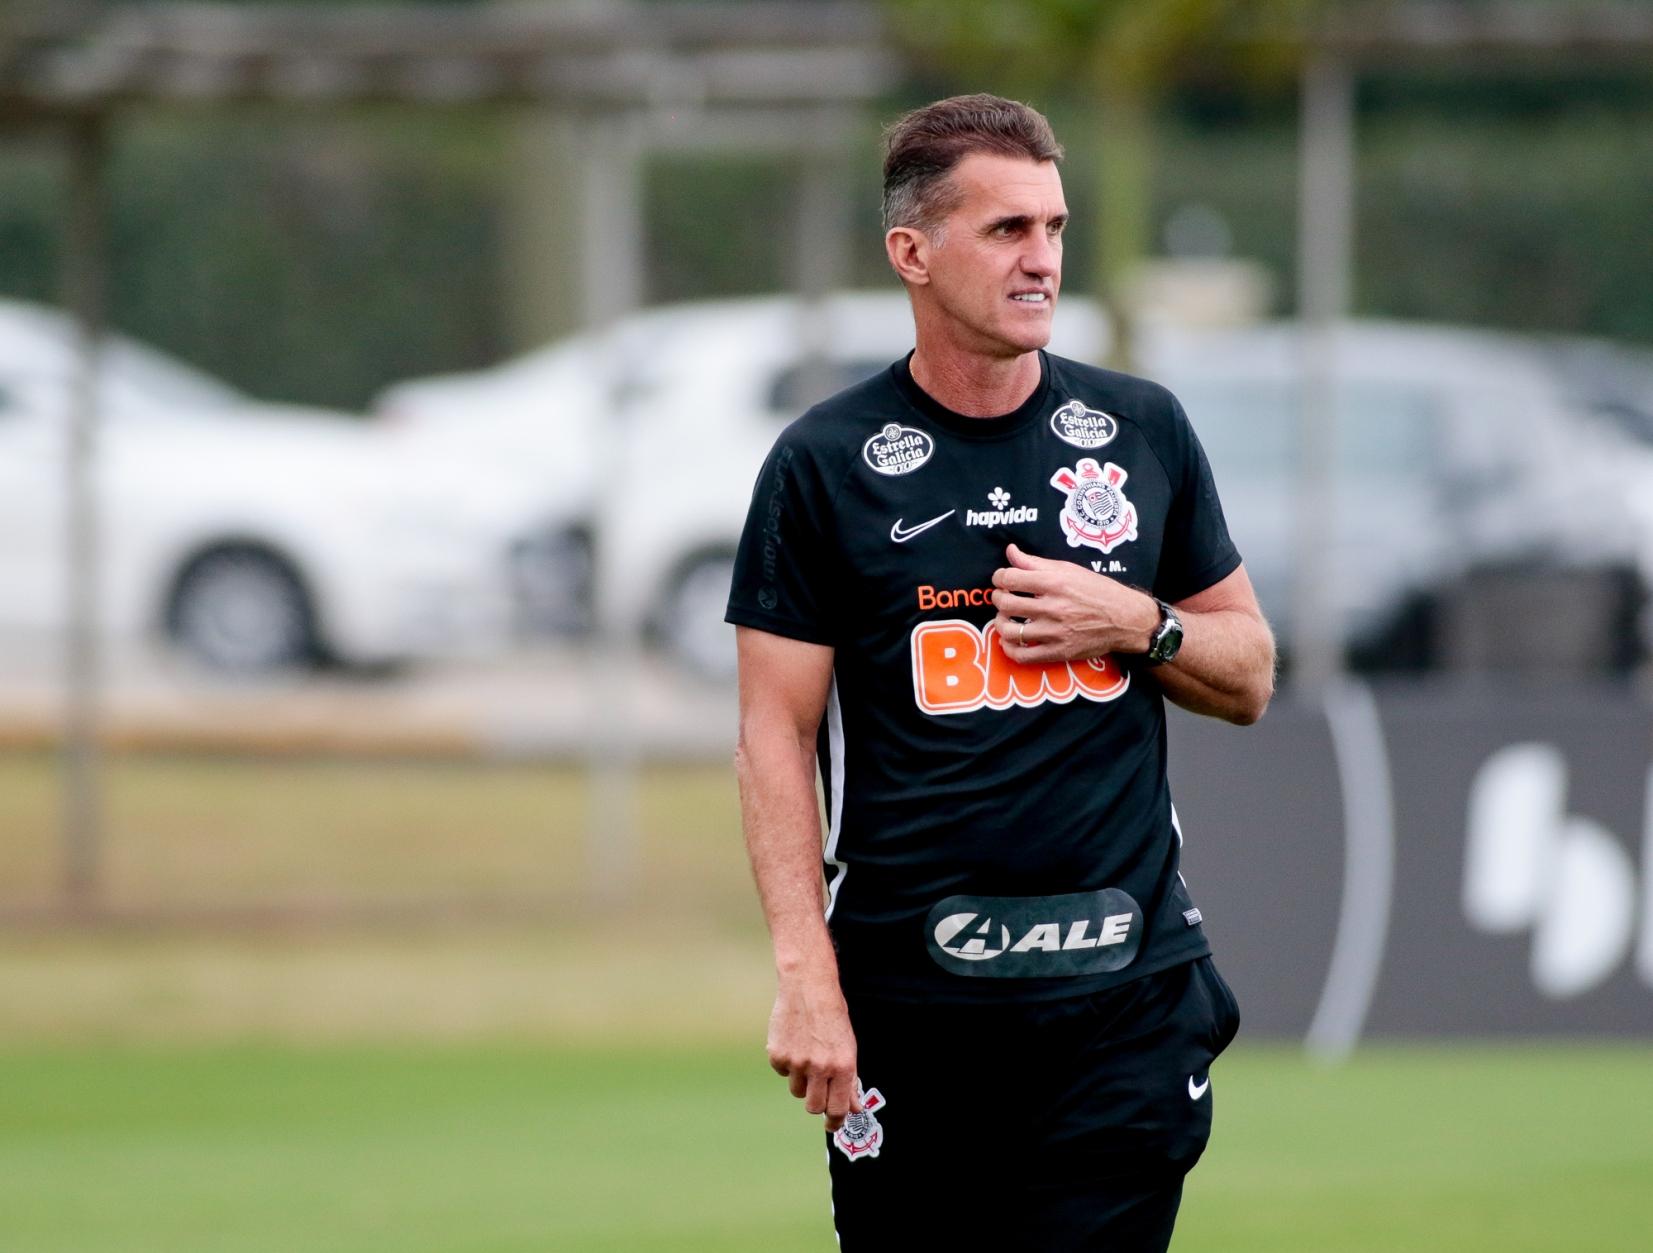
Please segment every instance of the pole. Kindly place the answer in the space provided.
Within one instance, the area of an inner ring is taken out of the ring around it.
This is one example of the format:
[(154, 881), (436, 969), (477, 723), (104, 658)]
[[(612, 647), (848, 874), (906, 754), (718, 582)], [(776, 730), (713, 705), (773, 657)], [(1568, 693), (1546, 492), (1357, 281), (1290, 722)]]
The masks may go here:
[[(609, 908), (625, 904), (635, 895), (641, 869), (641, 841), (638, 805), (641, 771), (638, 672), (644, 660), (640, 623), (625, 621), (616, 611), (603, 550), (604, 491), (623, 477), (624, 433), (616, 424), (623, 361), (617, 345), (605, 342), (602, 356), (611, 403), (606, 404), (596, 443), (596, 479), (592, 635), (588, 650), (588, 708), (591, 712), (588, 758), (587, 854), (593, 897)], [(589, 119), (582, 130), (580, 169), (579, 276), (584, 324), (595, 331), (607, 330), (641, 303), (643, 288), (643, 221), (641, 213), (643, 141), (640, 119), (620, 112)]]
[(832, 328), (827, 317), (826, 302), (834, 290), (844, 285), (850, 267), (852, 207), (848, 198), (852, 181), (847, 167), (847, 146), (836, 139), (849, 130), (844, 118), (825, 111), (809, 123), (815, 135), (833, 137), (833, 143), (807, 145), (800, 154), (795, 192), (793, 267), (792, 281), (799, 298), (796, 333), (805, 375), (802, 394), (821, 400), (829, 390)]
[(1318, 690), (1330, 683), (1342, 668), (1343, 631), (1331, 593), (1336, 521), (1335, 486), (1338, 390), (1337, 334), (1350, 305), (1353, 224), (1354, 134), (1353, 82), (1347, 65), (1328, 54), (1315, 52), (1306, 63), (1302, 82), (1299, 231), (1299, 304), (1302, 327), (1302, 367), (1298, 442), (1301, 458), (1297, 503), (1296, 554), (1290, 646), (1293, 674), (1298, 685)]
[(579, 120), (569, 113), (539, 106), (512, 118), (509, 139), (511, 159), (503, 171), (501, 238), (501, 287), (511, 350), (522, 353), (583, 329), (586, 302), (581, 289), (585, 278), (581, 233), (570, 225), (581, 221), (582, 149)]
[(68, 234), (65, 270), (65, 302), (76, 324), (76, 360), (65, 449), (66, 553), (65, 727), (62, 754), (64, 789), (63, 830), (65, 899), (70, 908), (92, 908), (99, 893), (102, 816), (98, 735), (100, 697), (98, 496), (96, 485), (100, 349), (106, 313), (106, 240), (103, 173), (106, 136), (102, 117), (87, 116), (72, 123), (70, 142)]

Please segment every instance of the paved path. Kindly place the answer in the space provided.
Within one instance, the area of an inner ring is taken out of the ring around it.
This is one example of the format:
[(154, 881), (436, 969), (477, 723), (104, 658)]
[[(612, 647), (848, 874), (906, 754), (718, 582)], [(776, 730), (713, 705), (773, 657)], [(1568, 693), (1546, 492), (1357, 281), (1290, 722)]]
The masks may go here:
[[(526, 651), (492, 660), (427, 664), (385, 677), (330, 673), (250, 682), (222, 680), (152, 651), (129, 647), (108, 656), (102, 701), (104, 737), (111, 746), (184, 750), (485, 756), (718, 758), (732, 751), (735, 727), (734, 689), (688, 677), (657, 658), (566, 647)], [(59, 740), (63, 723), (62, 667), (56, 646), (0, 638), (0, 747), (47, 746)]]

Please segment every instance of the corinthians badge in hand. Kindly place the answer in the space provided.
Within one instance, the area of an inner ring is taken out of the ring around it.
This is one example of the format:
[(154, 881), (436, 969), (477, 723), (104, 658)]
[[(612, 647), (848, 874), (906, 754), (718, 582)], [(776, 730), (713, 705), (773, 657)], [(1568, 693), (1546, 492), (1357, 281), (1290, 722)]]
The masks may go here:
[(1051, 477), (1050, 484), (1068, 495), (1060, 518), (1070, 546), (1089, 545), (1106, 554), (1119, 545), (1137, 539), (1137, 517), (1135, 509), (1122, 490), (1128, 475), (1124, 469), (1111, 461), (1101, 466), (1092, 458), (1081, 458), (1073, 469), (1062, 468)]
[(883, 1128), (873, 1112), (883, 1107), (885, 1101), (878, 1089), (874, 1088), (863, 1093), (863, 1112), (848, 1114), (842, 1126), (833, 1134), (833, 1144), (852, 1161), (864, 1158), (877, 1158), (883, 1143)]

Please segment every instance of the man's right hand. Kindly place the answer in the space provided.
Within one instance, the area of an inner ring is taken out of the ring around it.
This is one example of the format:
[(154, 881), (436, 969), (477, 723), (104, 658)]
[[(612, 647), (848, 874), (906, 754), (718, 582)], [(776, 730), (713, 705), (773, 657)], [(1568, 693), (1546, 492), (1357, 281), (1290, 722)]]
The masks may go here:
[(743, 626), (736, 629), (742, 723), (735, 757), (746, 843), (775, 950), (778, 990), (768, 1032), (769, 1062), (812, 1114), (825, 1114), (828, 1130), (837, 1130), (850, 1112), (862, 1112), (856, 1077), (857, 1049), (823, 912), (820, 811), (815, 784), (815, 745), (832, 681), (834, 652), (830, 647), (786, 638)]
[(771, 1067), (788, 1080), (792, 1096), (802, 1099), (809, 1114), (824, 1114), (828, 1131), (836, 1131), (849, 1113), (863, 1110), (856, 1070), (857, 1048), (847, 1008), (836, 980), (782, 980), (769, 1023), (767, 1046)]

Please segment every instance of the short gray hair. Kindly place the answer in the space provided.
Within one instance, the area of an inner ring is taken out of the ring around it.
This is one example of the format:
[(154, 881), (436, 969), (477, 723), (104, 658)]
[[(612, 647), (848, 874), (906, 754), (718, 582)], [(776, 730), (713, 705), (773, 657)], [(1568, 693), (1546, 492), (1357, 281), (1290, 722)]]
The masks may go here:
[(886, 231), (895, 227), (911, 227), (935, 236), (939, 243), (941, 223), (959, 204), (960, 194), (948, 175), (964, 156), (979, 152), (1044, 161), (1060, 161), (1064, 154), (1046, 118), (1031, 106), (986, 93), (947, 98), (907, 113), (888, 126), (884, 132), (883, 197), (883, 224)]

